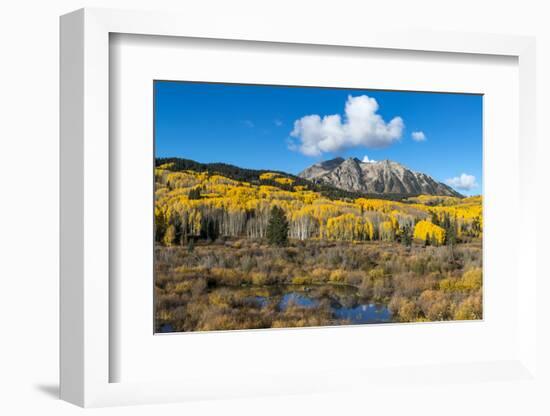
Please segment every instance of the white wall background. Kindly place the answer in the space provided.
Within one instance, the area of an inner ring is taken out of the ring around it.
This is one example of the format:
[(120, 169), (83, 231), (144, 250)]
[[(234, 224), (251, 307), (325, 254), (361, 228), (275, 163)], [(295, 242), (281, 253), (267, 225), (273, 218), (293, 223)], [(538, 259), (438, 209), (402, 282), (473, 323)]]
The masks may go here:
[[(345, 25), (430, 28), (441, 30), (537, 35), (538, 61), (538, 99), (539, 168), (537, 188), (548, 198), (548, 164), (550, 129), (545, 121), (550, 113), (550, 27), (546, 1), (463, 0), (456, 2), (422, 0), (364, 1), (343, 0), (325, 1), (248, 0), (186, 2), (181, 0), (73, 0), (5, 0), (0, 7), (0, 161), (2, 193), (0, 204), (0, 315), (3, 331), (0, 342), (0, 415), (39, 414), (73, 415), (83, 411), (56, 399), (58, 386), (58, 64), (58, 16), (83, 6), (175, 10), (204, 17), (212, 13), (226, 15), (266, 16), (281, 22), (282, 31), (286, 25), (300, 25), (307, 31), (308, 25), (325, 25), (329, 31)], [(359, 413), (460, 415), (469, 414), (549, 414), (549, 404), (542, 405), (535, 398), (543, 392), (500, 383), (481, 393), (467, 384), (455, 384), (456, 394), (451, 395), (436, 384), (429, 391), (413, 389), (395, 398), (389, 385), (386, 397), (371, 398), (368, 391), (361, 397), (338, 393), (326, 395), (239, 400), (92, 410), (98, 415), (145, 415), (154, 412), (169, 414), (332, 414)], [(548, 374), (549, 331), (541, 328), (540, 337), (544, 344), (539, 359)], [(540, 221), (539, 247), (549, 247), (546, 236), (550, 235), (548, 223)], [(540, 314), (548, 322), (550, 306), (540, 301)], [(541, 295), (549, 292), (550, 284), (544, 280), (537, 290)], [(542, 259), (539, 266), (550, 279), (550, 274)], [(541, 215), (548, 205), (541, 203)]]

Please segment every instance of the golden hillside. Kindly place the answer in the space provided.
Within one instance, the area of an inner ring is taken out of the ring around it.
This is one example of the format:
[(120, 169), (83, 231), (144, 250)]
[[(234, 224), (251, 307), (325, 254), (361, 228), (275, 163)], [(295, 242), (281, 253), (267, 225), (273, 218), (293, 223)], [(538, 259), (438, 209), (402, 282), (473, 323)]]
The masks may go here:
[(272, 206), (283, 208), (289, 224), (289, 238), (302, 240), (313, 239), (352, 241), (380, 240), (385, 241), (400, 241), (412, 238), (436, 245), (444, 244), (449, 238), (466, 241), (480, 238), (482, 234), (482, 196), (463, 198), (422, 195), (397, 201), (364, 197), (352, 198), (330, 199), (302, 182), (296, 185), (293, 178), (277, 172), (268, 172), (261, 174), (255, 183), (237, 180), (212, 172), (199, 172), (191, 170), (175, 171), (173, 164), (167, 163), (155, 168), (155, 220), (157, 241), (167, 245), (182, 244), (190, 238), (246, 237), (251, 238), (264, 238)]

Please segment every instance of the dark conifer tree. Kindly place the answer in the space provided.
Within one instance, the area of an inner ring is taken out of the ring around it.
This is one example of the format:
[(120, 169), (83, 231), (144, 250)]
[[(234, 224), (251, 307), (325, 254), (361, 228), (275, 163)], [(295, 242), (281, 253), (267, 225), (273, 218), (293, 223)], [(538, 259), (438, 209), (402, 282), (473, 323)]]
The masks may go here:
[(402, 229), (401, 228), (400, 239), (401, 243), (407, 247), (410, 247), (412, 244), (413, 235), (412, 234), (412, 229), (409, 224), (405, 224), (407, 225), (404, 225)]
[(201, 192), (200, 188), (195, 188), (190, 190), (188, 196), (189, 200), (196, 200), (201, 199)]
[(289, 227), (287, 219), (283, 209), (277, 206), (274, 206), (271, 211), (266, 232), (266, 234), (269, 244), (273, 245), (282, 246), (286, 246), (288, 242), (288, 231)]

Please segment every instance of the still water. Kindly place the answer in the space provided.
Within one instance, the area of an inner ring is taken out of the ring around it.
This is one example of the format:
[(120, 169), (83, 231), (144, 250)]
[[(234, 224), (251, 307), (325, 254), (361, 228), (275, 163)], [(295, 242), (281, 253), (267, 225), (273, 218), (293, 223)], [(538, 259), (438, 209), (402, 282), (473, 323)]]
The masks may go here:
[[(372, 324), (392, 322), (392, 315), (387, 306), (383, 304), (371, 302), (359, 296), (356, 288), (349, 286), (323, 285), (280, 285), (276, 286), (229, 288), (220, 288), (215, 290), (229, 291), (242, 299), (256, 303), (259, 308), (266, 308), (275, 306), (279, 311), (283, 312), (291, 307), (312, 308), (318, 307), (322, 303), (330, 305), (330, 310), (335, 322), (353, 324)], [(165, 324), (160, 328), (160, 332), (174, 332), (171, 324)]]
[[(338, 292), (331, 297), (330, 307), (334, 317), (337, 319), (346, 320), (353, 324), (362, 324), (385, 323), (392, 321), (392, 315), (386, 305), (373, 303), (362, 300), (358, 297), (352, 288), (345, 296), (338, 296)], [(309, 294), (308, 288), (305, 290), (295, 291), (292, 286), (288, 286), (279, 303), (279, 308), (284, 311), (290, 305), (294, 304), (298, 306), (308, 308), (317, 306), (320, 300)]]

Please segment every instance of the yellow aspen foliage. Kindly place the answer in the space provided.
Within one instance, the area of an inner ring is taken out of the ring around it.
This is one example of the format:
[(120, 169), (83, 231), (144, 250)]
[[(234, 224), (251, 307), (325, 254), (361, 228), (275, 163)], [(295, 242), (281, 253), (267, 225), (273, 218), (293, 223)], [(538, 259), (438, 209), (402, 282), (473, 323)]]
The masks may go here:
[(383, 240), (392, 240), (394, 233), (395, 228), (394, 227), (394, 223), (390, 220), (386, 220), (388, 221), (383, 221), (379, 226), (379, 230), (380, 238)]
[(278, 177), (273, 180), (276, 182), (285, 185), (292, 185), (294, 182), (294, 180), (290, 178), (284, 177)]
[(364, 232), (367, 239), (372, 240), (374, 236), (374, 228), (373, 224), (369, 219), (365, 218), (363, 220), (363, 232)]
[(371, 239), (373, 234), (373, 229), (372, 225), (369, 221), (351, 214), (345, 214), (328, 219), (326, 223), (326, 235), (329, 239), (353, 241), (354, 240), (360, 240)]
[(420, 195), (416, 197), (407, 198), (407, 202), (408, 201), (425, 205), (444, 205), (448, 206), (462, 203), (463, 199), (457, 197), (447, 196), (425, 195)]
[(373, 199), (360, 198), (355, 200), (355, 204), (361, 207), (366, 211), (376, 211), (388, 213), (391, 212), (398, 203), (392, 202), (392, 201)]
[(158, 169), (163, 170), (169, 170), (173, 168), (174, 167), (174, 163), (166, 163), (159, 166), (158, 165)]
[(192, 235), (200, 235), (201, 225), (201, 220), (202, 216), (200, 212), (196, 210), (190, 213), (188, 221), (189, 228)]
[(414, 229), (414, 238), (425, 241), (428, 236), (433, 239), (439, 244), (443, 244), (445, 240), (445, 230), (441, 227), (438, 226), (426, 220), (420, 220), (416, 225)]
[[(289, 188), (295, 181), (276, 172), (265, 172), (260, 175), (260, 180), (269, 180), (286, 187), (280, 187), (237, 180), (213, 172), (173, 171), (173, 164), (165, 164), (155, 168), (155, 217), (159, 232), (158, 241), (166, 242), (178, 232), (182, 235), (181, 244), (188, 235), (205, 235), (207, 227), (212, 238), (219, 236), (246, 236), (256, 238), (264, 238), (271, 207), (280, 206), (289, 220), (289, 237), (299, 239), (311, 238), (354, 241), (379, 239), (393, 242), (404, 227), (412, 226), (416, 218), (420, 219), (413, 233), (415, 238), (425, 240), (426, 236), (440, 244), (444, 241), (444, 230), (428, 220), (433, 219), (442, 223), (444, 218), (451, 218), (458, 238), (482, 238), (482, 197), (459, 198), (422, 195), (399, 202), (373, 198), (341, 199), (328, 199), (319, 192), (313, 191), (302, 185)], [(189, 199), (191, 190), (199, 190), (199, 195)], [(170, 234), (164, 239), (164, 233)]]
[(259, 176), (260, 180), (271, 180), (278, 176), (281, 176), (277, 173), (271, 172), (265, 172), (267, 173), (263, 173)]
[(175, 225), (169, 225), (165, 233), (163, 241), (165, 245), (169, 246), (175, 243), (176, 235), (176, 230), (174, 226)]

